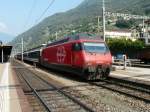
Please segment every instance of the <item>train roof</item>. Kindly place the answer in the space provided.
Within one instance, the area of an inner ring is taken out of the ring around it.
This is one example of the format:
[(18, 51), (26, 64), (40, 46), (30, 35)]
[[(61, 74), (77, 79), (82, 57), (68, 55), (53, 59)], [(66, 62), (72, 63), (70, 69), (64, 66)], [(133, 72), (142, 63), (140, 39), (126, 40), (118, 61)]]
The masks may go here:
[(85, 39), (89, 40), (93, 39), (91, 40), (98, 40), (102, 39), (98, 36), (94, 34), (86, 33), (81, 33), (77, 34), (69, 36), (70, 39), (73, 40)]
[(36, 51), (40, 51), (40, 49), (42, 49), (45, 45), (46, 44), (42, 44), (42, 45), (35, 47), (25, 51), (23, 52), (31, 52)]
[(71, 41), (84, 39), (85, 40), (101, 40), (102, 41), (101, 37), (93, 34), (87, 33), (78, 33), (80, 34), (76, 34), (64, 37), (64, 38), (57, 41), (53, 42), (49, 44), (47, 44), (47, 47), (53, 45), (55, 45), (67, 42)]

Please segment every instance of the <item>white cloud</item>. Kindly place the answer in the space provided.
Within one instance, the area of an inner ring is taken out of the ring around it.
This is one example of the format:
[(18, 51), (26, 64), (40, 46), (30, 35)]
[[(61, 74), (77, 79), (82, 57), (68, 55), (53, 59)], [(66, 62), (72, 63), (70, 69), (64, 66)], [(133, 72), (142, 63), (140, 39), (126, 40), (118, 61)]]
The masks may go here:
[(0, 23), (0, 32), (5, 32), (6, 33), (8, 29), (7, 30), (7, 25), (5, 23), (1, 22)]

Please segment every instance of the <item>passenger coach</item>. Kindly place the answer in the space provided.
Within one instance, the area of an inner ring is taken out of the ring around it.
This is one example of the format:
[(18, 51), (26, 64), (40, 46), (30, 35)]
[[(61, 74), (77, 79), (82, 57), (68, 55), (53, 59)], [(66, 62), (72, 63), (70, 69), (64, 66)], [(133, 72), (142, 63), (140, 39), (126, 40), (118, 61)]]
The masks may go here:
[(36, 63), (40, 63), (40, 61), (41, 53), (43, 49), (45, 46), (45, 44), (44, 44), (42, 45), (41, 45), (35, 48), (33, 48), (24, 52), (23, 55), (24, 61), (28, 61)]

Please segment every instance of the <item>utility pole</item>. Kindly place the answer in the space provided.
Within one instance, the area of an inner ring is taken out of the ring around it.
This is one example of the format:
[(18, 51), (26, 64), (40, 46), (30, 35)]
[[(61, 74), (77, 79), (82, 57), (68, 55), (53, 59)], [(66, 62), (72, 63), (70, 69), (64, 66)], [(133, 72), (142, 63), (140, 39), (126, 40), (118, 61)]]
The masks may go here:
[(145, 27), (144, 18), (143, 20), (142, 28), (143, 34), (143, 38), (145, 39), (145, 43), (146, 43), (146, 39), (147, 40), (145, 36)]
[(143, 37), (145, 41), (146, 45), (148, 42), (148, 38), (146, 34), (145, 21), (143, 17), (143, 29), (142, 27), (143, 31)]
[(56, 35), (55, 40), (57, 40), (57, 39), (58, 34), (56, 30), (55, 37)]
[(144, 36), (145, 28), (145, 22), (143, 18), (143, 34)]
[(103, 39), (105, 42), (105, 28), (106, 30), (105, 25), (105, 1), (103, 0), (103, 6), (102, 10), (103, 18)]
[(23, 56), (23, 51), (24, 53), (23, 48), (24, 50), (23, 45), (24, 47), (23, 36), (21, 41), (23, 42), (21, 42), (22, 48), (22, 62), (24, 57)]
[(99, 36), (100, 32), (100, 16), (98, 16), (98, 18), (97, 23), (98, 21), (97, 26), (97, 32)]

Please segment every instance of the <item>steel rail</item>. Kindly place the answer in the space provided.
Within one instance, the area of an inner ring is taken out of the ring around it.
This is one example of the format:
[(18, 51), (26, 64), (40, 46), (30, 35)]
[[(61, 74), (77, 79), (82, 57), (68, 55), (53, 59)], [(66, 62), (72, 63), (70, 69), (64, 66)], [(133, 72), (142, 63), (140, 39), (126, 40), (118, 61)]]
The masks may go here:
[[(150, 94), (150, 85), (146, 84), (144, 84), (132, 81), (118, 78), (110, 77), (109, 76), (108, 80), (104, 80), (107, 81), (109, 83), (115, 84), (114, 83), (117, 85), (128, 88), (142, 92), (144, 92), (148, 94)], [(112, 81), (114, 82), (111, 82)], [(128, 85), (125, 85), (126, 84)]]
[(28, 70), (38, 78), (43, 81), (50, 86), (57, 90), (57, 91), (65, 96), (74, 102), (82, 107), (86, 110), (90, 112), (96, 112), (84, 104), (80, 101), (73, 97), (67, 94), (67, 93), (60, 89), (55, 86), (49, 82), (38, 76), (39, 75), (35, 73), (30, 70)]
[[(86, 105), (82, 103), (82, 102), (75, 98), (70, 95), (69, 95), (65, 92), (54, 85), (40, 77), (39, 75), (38, 77), (38, 74), (28, 69), (24, 69), (24, 73), (26, 71), (27, 72), (28, 70), (28, 74), (30, 71), (31, 74), (35, 76), (39, 79), (41, 80), (48, 85), (53, 88), (54, 88), (54, 90), (58, 91), (60, 93), (71, 100), (78, 105), (85, 109), (86, 111), (91, 112), (95, 112), (95, 111)], [(38, 92), (39, 90), (32, 88), (32, 87), (29, 82), (30, 81), (28, 81), (23, 77), (26, 82), (33, 91), (35, 94), (36, 92), (36, 94), (44, 104), (45, 105), (44, 101), (42, 99), (38, 94)], [(16, 63), (19, 64), (20, 66), (20, 63)], [(21, 66), (23, 66), (22, 64)], [(49, 110), (50, 112), (50, 109)]]
[[(107, 84), (108, 83), (109, 85), (102, 84), (99, 84), (95, 82), (89, 82), (90, 85), (94, 85), (95, 86), (104, 88), (112, 91), (115, 92), (122, 94), (126, 96), (131, 97), (137, 99), (141, 101), (144, 101), (146, 103), (150, 103), (150, 99), (145, 98), (131, 94), (132, 93), (127, 93), (127, 91), (125, 92), (116, 88), (113, 87), (113, 88), (109, 86), (110, 85), (110, 84), (106, 81), (102, 81), (105, 82)], [(127, 87), (126, 89), (128, 89)], [(115, 85), (115, 84), (114, 83), (114, 85)], [(117, 86), (118, 86), (118, 85), (117, 84)], [(122, 87), (123, 87), (123, 86), (122, 85)], [(120, 86), (120, 88), (121, 88), (121, 87)]]
[(26, 80), (24, 76), (19, 72), (23, 79), (29, 87), (30, 87), (32, 91), (40, 101), (48, 112), (51, 112), (50, 108), (48, 106), (42, 98), (38, 93), (36, 90), (36, 89), (33, 88), (28, 80)]

